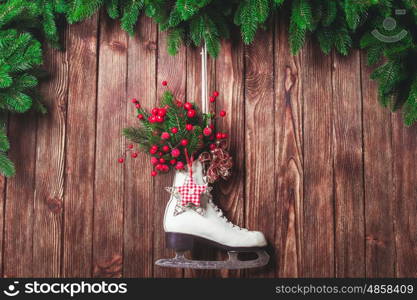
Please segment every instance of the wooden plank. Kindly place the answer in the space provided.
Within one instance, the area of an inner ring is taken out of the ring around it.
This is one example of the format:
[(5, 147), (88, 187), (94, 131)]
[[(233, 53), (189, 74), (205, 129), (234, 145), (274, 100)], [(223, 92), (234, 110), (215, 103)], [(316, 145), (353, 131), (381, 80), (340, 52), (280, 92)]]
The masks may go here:
[(364, 218), (363, 211), (364, 207), (363, 166), (362, 125), (362, 107), (360, 70), (361, 65), (359, 51), (354, 51), (349, 58), (342, 57), (338, 55), (334, 56), (333, 75), (333, 126), (334, 130), (333, 141), (335, 209), (335, 224), (336, 228), (335, 243), (335, 277), (365, 277), (364, 228)]
[(303, 97), (304, 105), (303, 113), (304, 169), (303, 224), (303, 271), (301, 275), (305, 277), (332, 277), (334, 273), (334, 218), (333, 177), (332, 112), (331, 57), (324, 57), (318, 47), (314, 46), (311, 40), (302, 51), (302, 63)]
[(90, 277), (92, 268), (93, 211), (94, 189), (94, 175), (96, 116), (97, 80), (97, 51), (98, 15), (81, 23), (69, 27), (67, 50), (70, 63), (69, 67), (68, 84), (67, 132), (66, 141), (66, 177), (64, 207), (64, 227), (62, 277)]
[[(158, 42), (158, 53), (157, 72), (156, 76), (157, 82), (157, 98), (155, 105), (159, 104), (160, 98), (166, 89), (173, 91), (177, 99), (184, 101), (186, 93), (186, 50), (183, 46), (176, 56), (170, 56), (167, 52), (166, 47), (167, 33), (159, 33)], [(163, 174), (155, 177), (154, 194), (154, 201), (155, 205), (154, 212), (154, 259), (169, 258), (174, 256), (174, 252), (165, 248), (165, 236), (163, 228), (163, 217), (166, 205), (169, 199), (169, 194), (165, 191), (165, 187), (173, 185), (173, 171), (168, 174)], [(159, 267), (154, 267), (154, 277), (182, 277), (184, 272), (180, 269), (174, 269)], [(168, 87), (163, 87), (160, 83), (165, 80), (168, 82)]]
[[(127, 157), (127, 164), (125, 174), (125, 203), (124, 214), (125, 218), (124, 243), (124, 277), (152, 277), (154, 261), (153, 256), (153, 224), (155, 203), (153, 181), (150, 176), (152, 166), (149, 161), (149, 156), (145, 154), (139, 154), (138, 158), (134, 159)], [(156, 70), (157, 40), (157, 27), (149, 18), (141, 18), (137, 28), (138, 32), (134, 37), (129, 37), (127, 99), (137, 98), (142, 106), (150, 110), (155, 102), (156, 92), (155, 78)], [(129, 127), (138, 125), (135, 106), (129, 101), (125, 103), (127, 110), (126, 120)]]
[(396, 265), (395, 277), (417, 277), (417, 190), (416, 186), (417, 180), (417, 124), (409, 128), (405, 127), (401, 114), (395, 114), (392, 118), (393, 171), (393, 175), (395, 184), (395, 191), (392, 200), (394, 204), (395, 223)]
[(290, 51), (288, 40), (288, 27), (285, 15), (280, 15), (276, 24), (275, 53), (275, 90), (276, 94), (275, 111), (275, 175), (277, 179), (276, 210), (276, 238), (275, 246), (277, 255), (276, 259), (277, 277), (299, 277), (302, 273), (301, 257), (302, 241), (302, 227), (303, 181), (303, 145), (302, 122), (302, 88), (303, 83), (300, 77), (302, 68), (300, 55), (293, 56)]
[[(221, 47), (221, 51), (216, 61), (216, 88), (220, 92), (216, 105), (216, 112), (217, 114), (224, 109), (227, 113), (226, 117), (217, 119), (216, 125), (219, 131), (226, 132), (229, 136), (229, 151), (233, 158), (234, 165), (231, 178), (227, 181), (219, 180), (216, 190), (216, 201), (230, 221), (239, 226), (245, 227), (244, 213), (245, 195), (244, 191), (245, 179), (245, 153), (241, 150), (245, 140), (244, 81), (244, 47), (240, 41), (238, 33), (236, 31), (236, 38), (230, 41), (223, 41)], [(243, 271), (223, 270), (218, 274), (222, 277), (243, 277)], [(227, 259), (226, 255), (222, 255), (221, 259)]]
[[(252, 45), (248, 46), (245, 53), (245, 137), (244, 149), (246, 169), (245, 208), (246, 226), (251, 230), (259, 230), (263, 232), (271, 245), (275, 245), (275, 187), (276, 183), (275, 179), (274, 148), (275, 143), (274, 118), (274, 89), (273, 85), (274, 77), (273, 32), (269, 31), (259, 31)], [(272, 258), (269, 268), (248, 271), (249, 276), (270, 277), (274, 276), (274, 258), (276, 249), (269, 247)]]
[(51, 76), (51, 80), (41, 86), (41, 91), (44, 96), (44, 102), (48, 109), (48, 114), (38, 119), (35, 185), (33, 237), (33, 275), (37, 277), (60, 277), (61, 260), (62, 222), (64, 185), (65, 151), (66, 117), (68, 85), (68, 65), (67, 52), (46, 48), (44, 56), (45, 65)]
[(381, 108), (378, 102), (377, 89), (377, 84), (370, 79), (371, 70), (366, 67), (366, 59), (363, 55), (362, 62), (362, 78), (363, 112), (364, 160), (365, 206), (366, 266), (366, 277), (393, 277), (395, 269), (395, 244), (393, 212), (393, 197), (392, 193), (393, 187), (392, 157), (391, 137), (392, 139), (391, 118), (389, 110)]
[(3, 266), (3, 277), (29, 277), (33, 276), (33, 215), (35, 176), (36, 133), (37, 123), (37, 114), (33, 113), (23, 115), (14, 115), (11, 119), (9, 126), (9, 134), (11, 146), (10, 157), (15, 163), (16, 167), (16, 175), (7, 181), (7, 188), (5, 208), (5, 230), (3, 254), (4, 259)]
[(126, 76), (127, 54), (127, 34), (120, 28), (119, 24), (106, 16), (103, 12), (100, 18), (100, 33), (98, 79), (98, 88), (95, 167), (95, 184), (93, 246), (93, 277), (120, 277), (122, 273), (123, 247), (123, 212), (124, 190), (124, 170), (125, 164), (119, 166), (117, 159), (124, 150), (124, 139), (121, 135), (121, 129), (125, 126), (126, 106)]
[[(194, 102), (202, 109), (201, 87), (202, 89), (201, 80), (202, 69), (201, 58), (201, 47), (196, 48), (188, 47), (187, 50), (187, 61), (186, 65), (187, 69), (186, 79), (187, 77), (186, 88), (186, 97), (187, 101)], [(217, 256), (213, 248), (195, 248), (192, 254), (193, 259), (206, 260), (215, 260)], [(210, 95), (215, 88), (215, 78), (216, 74), (215, 69), (215, 60), (208, 58), (207, 68), (208, 70), (208, 94)], [(186, 277), (203, 277), (205, 278), (212, 277), (218, 272), (211, 270), (185, 270), (184, 275)], [(215, 111), (215, 105), (211, 103), (206, 99), (207, 103), (210, 103), (209, 107), (211, 111)]]
[(1, 276), (3, 276), (3, 267), (4, 261), (3, 263), (4, 237), (5, 216), (5, 203), (6, 183), (7, 185), (6, 179), (4, 176), (0, 176), (0, 232), (0, 243), (1, 255), (0, 260)]

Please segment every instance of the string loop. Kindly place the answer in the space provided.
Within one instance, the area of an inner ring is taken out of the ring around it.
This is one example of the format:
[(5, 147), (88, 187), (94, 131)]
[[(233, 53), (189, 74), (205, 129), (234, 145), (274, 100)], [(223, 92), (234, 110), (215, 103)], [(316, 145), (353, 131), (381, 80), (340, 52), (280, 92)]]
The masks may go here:
[(208, 86), (207, 77), (207, 46), (205, 40), (204, 42), (201, 53), (202, 62), (201, 79), (201, 94), (202, 112), (204, 113), (208, 113), (208, 97), (207, 90)]

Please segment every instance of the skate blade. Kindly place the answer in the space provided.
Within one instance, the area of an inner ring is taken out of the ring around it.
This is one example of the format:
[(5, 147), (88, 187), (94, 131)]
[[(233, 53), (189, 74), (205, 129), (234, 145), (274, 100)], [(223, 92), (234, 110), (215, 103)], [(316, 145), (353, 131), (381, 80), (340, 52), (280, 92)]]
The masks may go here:
[(255, 268), (264, 266), (268, 264), (270, 256), (263, 250), (252, 251), (258, 256), (256, 259), (245, 261), (239, 260), (238, 256), (238, 252), (234, 251), (228, 251), (229, 259), (224, 261), (207, 261), (193, 260), (189, 259), (184, 256), (184, 252), (176, 252), (176, 257), (169, 259), (160, 259), (155, 262), (156, 265), (163, 267), (183, 268), (196, 269), (240, 269)]

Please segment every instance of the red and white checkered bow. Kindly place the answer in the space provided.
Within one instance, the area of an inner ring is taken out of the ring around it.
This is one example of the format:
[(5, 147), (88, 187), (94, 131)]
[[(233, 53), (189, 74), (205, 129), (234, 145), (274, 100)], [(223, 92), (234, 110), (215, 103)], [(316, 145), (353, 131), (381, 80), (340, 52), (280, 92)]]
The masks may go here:
[(202, 193), (206, 192), (207, 188), (207, 185), (200, 185), (196, 184), (191, 175), (186, 181), (184, 185), (177, 188), (177, 190), (179, 193), (181, 197), (181, 205), (184, 206), (188, 205), (190, 203), (196, 206), (200, 206), (200, 201)]

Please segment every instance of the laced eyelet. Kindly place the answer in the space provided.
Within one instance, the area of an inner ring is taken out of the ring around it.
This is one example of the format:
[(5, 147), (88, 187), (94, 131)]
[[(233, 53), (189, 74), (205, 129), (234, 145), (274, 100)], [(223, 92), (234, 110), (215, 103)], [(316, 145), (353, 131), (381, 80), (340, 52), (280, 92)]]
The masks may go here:
[(216, 213), (217, 212), (218, 217), (221, 217), (226, 223), (227, 224), (233, 229), (239, 230), (239, 231), (243, 230), (248, 231), (246, 228), (242, 228), (239, 226), (234, 224), (229, 220), (226, 217), (223, 213), (223, 212), (210, 198), (209, 203), (214, 209)]

